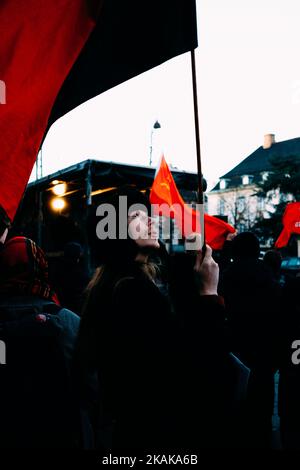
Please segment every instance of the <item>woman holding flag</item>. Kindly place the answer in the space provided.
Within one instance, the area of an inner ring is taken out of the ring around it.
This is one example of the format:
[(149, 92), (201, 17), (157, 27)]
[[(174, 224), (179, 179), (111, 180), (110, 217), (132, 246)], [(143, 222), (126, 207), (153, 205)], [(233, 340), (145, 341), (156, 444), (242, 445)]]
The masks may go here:
[[(157, 267), (151, 263), (151, 255), (159, 252), (158, 236), (152, 220), (145, 211), (128, 211), (128, 235), (137, 228), (141, 237), (108, 239), (98, 241), (102, 262), (89, 285), (87, 299), (84, 309), (78, 343), (76, 362), (78, 368), (81, 386), (83, 411), (89, 414), (93, 422), (97, 449), (105, 449), (178, 450), (211, 447), (235, 447), (236, 443), (231, 432), (236, 419), (236, 406), (234, 384), (236, 380), (224, 342), (224, 308), (222, 299), (217, 294), (218, 276), (218, 265), (213, 261), (211, 248), (207, 246), (205, 257), (199, 250), (191, 263), (192, 256), (182, 257), (179, 264), (172, 260), (171, 265), (173, 284), (168, 295), (163, 294), (156, 283)], [(128, 208), (137, 202), (149, 206), (148, 201), (138, 191), (130, 190), (115, 195), (110, 202), (116, 210), (116, 222), (120, 221), (119, 206), (119, 196), (126, 195)], [(87, 374), (97, 374), (98, 388), (94, 403), (84, 386)]]

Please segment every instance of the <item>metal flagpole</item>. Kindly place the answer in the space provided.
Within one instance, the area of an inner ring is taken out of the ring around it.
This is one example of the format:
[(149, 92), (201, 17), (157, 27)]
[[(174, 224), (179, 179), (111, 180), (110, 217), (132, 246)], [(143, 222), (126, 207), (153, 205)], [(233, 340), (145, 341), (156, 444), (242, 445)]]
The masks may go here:
[(191, 52), (192, 78), (193, 88), (194, 115), (195, 128), (196, 146), (197, 163), (198, 183), (198, 201), (197, 201), (200, 206), (200, 223), (202, 246), (202, 248), (205, 252), (205, 235), (204, 212), (204, 198), (202, 172), (201, 155), (200, 142), (199, 119), (198, 110), (197, 87), (196, 73), (195, 58), (195, 52), (194, 48)]

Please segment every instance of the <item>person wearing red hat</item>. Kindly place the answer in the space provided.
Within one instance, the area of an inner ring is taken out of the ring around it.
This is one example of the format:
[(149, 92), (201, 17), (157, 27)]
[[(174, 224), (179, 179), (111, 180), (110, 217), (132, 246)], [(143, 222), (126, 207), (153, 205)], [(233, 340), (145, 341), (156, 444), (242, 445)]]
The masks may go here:
[(0, 392), (0, 448), (32, 449), (39, 448), (75, 448), (79, 443), (80, 426), (71, 377), (72, 357), (80, 320), (78, 316), (71, 311), (61, 308), (56, 295), (49, 283), (47, 262), (43, 251), (31, 240), (22, 236), (9, 239), (4, 245), (0, 253), (0, 339), (6, 346), (6, 364), (0, 368), (1, 387)]

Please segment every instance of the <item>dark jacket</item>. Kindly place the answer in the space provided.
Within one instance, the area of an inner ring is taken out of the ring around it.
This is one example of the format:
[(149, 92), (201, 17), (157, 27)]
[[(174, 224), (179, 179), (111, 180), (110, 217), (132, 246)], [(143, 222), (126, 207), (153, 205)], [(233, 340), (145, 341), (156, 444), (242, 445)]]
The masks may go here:
[(275, 280), (269, 268), (259, 259), (245, 257), (234, 261), (223, 274), (222, 290), (225, 299), (228, 321), (232, 335), (231, 342), (234, 351), (238, 356), (251, 370), (248, 387), (245, 423), (247, 438), (247, 446), (254, 448), (271, 448), (272, 416), (274, 405), (274, 373), (278, 367), (278, 326), (280, 307), (280, 287)]
[[(89, 338), (88, 348), (94, 351), (99, 375), (102, 414), (98, 431), (98, 448), (108, 445), (114, 448), (137, 448), (147, 450), (189, 449), (235, 446), (233, 430), (236, 416), (236, 406), (235, 393), (237, 381), (236, 370), (224, 343), (224, 307), (222, 299), (217, 296), (196, 296), (188, 291), (183, 280), (181, 295), (185, 298), (184, 311), (178, 311), (183, 302), (178, 302), (172, 311), (169, 299), (164, 296), (155, 284), (133, 268), (127, 275), (115, 280), (101, 297), (92, 322), (88, 312), (83, 318), (79, 342), (82, 349), (85, 339)], [(105, 435), (105, 430), (109, 430), (110, 436)]]
[(258, 364), (276, 367), (276, 337), (278, 329), (278, 325), (280, 308), (280, 288), (273, 278), (271, 271), (261, 260), (252, 258), (244, 258), (235, 261), (225, 270), (221, 278), (220, 287), (220, 291), (224, 297), (226, 305), (226, 312), (233, 336), (233, 341), (234, 349), (251, 368)]
[(53, 276), (52, 284), (62, 306), (80, 315), (82, 309), (84, 298), (84, 291), (90, 279), (86, 272), (82, 263), (77, 263), (65, 260), (58, 266), (57, 270)]
[(79, 413), (75, 402), (71, 377), (71, 366), (75, 341), (79, 327), (79, 317), (69, 310), (63, 309), (52, 302), (33, 296), (0, 298), (0, 338), (6, 346), (6, 364), (0, 367), (1, 380), (0, 399), (1, 420), (0, 425), (0, 448), (73, 448), (79, 445)]

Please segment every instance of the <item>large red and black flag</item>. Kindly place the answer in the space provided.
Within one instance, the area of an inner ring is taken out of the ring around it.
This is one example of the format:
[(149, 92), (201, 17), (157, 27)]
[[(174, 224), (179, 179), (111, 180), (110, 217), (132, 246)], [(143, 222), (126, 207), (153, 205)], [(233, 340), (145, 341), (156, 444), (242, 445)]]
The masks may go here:
[(197, 38), (195, 0), (55, 0), (0, 0), (1, 39), (0, 44), (0, 80), (4, 82), (6, 94), (5, 104), (0, 104), (0, 133), (1, 137), (0, 164), (0, 208), (3, 218), (12, 221), (25, 188), (46, 130), (55, 120), (85, 101), (180, 54), (197, 47)]

